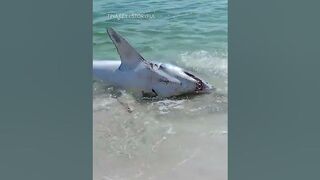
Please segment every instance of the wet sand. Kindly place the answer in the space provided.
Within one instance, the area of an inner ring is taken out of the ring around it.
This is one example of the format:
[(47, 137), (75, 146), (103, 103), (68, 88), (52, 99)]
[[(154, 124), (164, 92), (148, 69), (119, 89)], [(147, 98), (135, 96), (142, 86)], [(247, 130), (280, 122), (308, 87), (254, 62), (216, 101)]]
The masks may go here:
[[(225, 96), (215, 96), (211, 94), (190, 99), (163, 100), (150, 102), (139, 102), (127, 95), (119, 99), (113, 98), (108, 95), (101, 95), (94, 99), (94, 113), (93, 117), (94, 129), (94, 153), (93, 160), (94, 180), (129, 180), (133, 179), (176, 180), (208, 179), (223, 180), (227, 180), (227, 100)], [(128, 111), (127, 106), (133, 111)], [(208, 102), (210, 98), (213, 103)]]

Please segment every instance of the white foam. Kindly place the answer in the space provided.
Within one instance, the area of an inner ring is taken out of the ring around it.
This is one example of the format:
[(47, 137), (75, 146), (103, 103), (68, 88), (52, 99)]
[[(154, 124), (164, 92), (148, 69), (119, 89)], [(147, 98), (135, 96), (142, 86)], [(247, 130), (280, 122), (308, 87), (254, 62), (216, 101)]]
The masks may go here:
[(217, 52), (217, 51), (208, 53), (210, 52), (202, 50), (199, 51), (189, 52), (184, 52), (180, 55), (181, 57), (181, 64), (187, 68), (192, 69), (198, 72), (203, 72), (206, 74), (211, 74), (212, 76), (212, 73), (217, 76), (223, 77), (227, 77), (228, 69), (228, 65), (227, 56), (225, 53), (221, 52)]

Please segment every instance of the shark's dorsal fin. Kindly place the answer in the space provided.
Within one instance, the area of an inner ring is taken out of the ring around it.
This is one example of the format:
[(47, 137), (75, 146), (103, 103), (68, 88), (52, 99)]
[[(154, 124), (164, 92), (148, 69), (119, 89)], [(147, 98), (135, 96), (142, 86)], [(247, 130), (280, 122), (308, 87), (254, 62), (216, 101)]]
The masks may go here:
[(111, 28), (109, 28), (108, 27), (107, 32), (110, 38), (113, 42), (117, 50), (121, 60), (121, 64), (119, 68), (121, 70), (129, 70), (133, 69), (142, 62), (146, 62), (146, 61), (130, 44), (121, 36), (115, 31)]

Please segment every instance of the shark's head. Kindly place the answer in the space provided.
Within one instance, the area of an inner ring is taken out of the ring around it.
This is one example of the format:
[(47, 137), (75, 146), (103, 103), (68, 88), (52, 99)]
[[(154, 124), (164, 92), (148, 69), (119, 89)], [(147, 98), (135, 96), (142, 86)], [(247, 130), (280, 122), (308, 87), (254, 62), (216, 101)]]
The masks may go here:
[(197, 94), (202, 93), (209, 93), (213, 89), (212, 86), (195, 75), (179, 67), (173, 65), (167, 64), (159, 64), (148, 61), (143, 58), (126, 40), (115, 31), (110, 27), (107, 31), (110, 38), (113, 42), (116, 47), (121, 59), (121, 64), (119, 68), (120, 71), (134, 71), (143, 75), (138, 77), (142, 77), (141, 81), (148, 82), (148, 88), (156, 95), (164, 97), (175, 96), (184, 94), (195, 93)]
[(199, 77), (188, 71), (182, 68), (169, 64), (157, 64), (151, 63), (153, 67), (154, 71), (157, 75), (155, 76), (159, 78), (158, 82), (162, 80), (160, 79), (166, 79), (166, 83), (167, 82), (163, 88), (165, 88), (165, 86), (169, 86), (171, 85), (176, 92), (174, 93), (178, 95), (188, 93), (195, 94), (210, 93), (214, 88), (207, 82), (203, 80)]

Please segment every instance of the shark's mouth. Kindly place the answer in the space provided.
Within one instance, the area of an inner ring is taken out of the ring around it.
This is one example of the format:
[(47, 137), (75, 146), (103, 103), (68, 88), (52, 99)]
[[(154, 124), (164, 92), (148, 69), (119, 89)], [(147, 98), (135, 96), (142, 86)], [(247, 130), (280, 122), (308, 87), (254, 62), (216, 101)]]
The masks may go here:
[(199, 92), (203, 91), (205, 87), (204, 84), (201, 79), (200, 79), (194, 75), (190, 73), (185, 71), (184, 73), (198, 82), (196, 84), (195, 92)]

